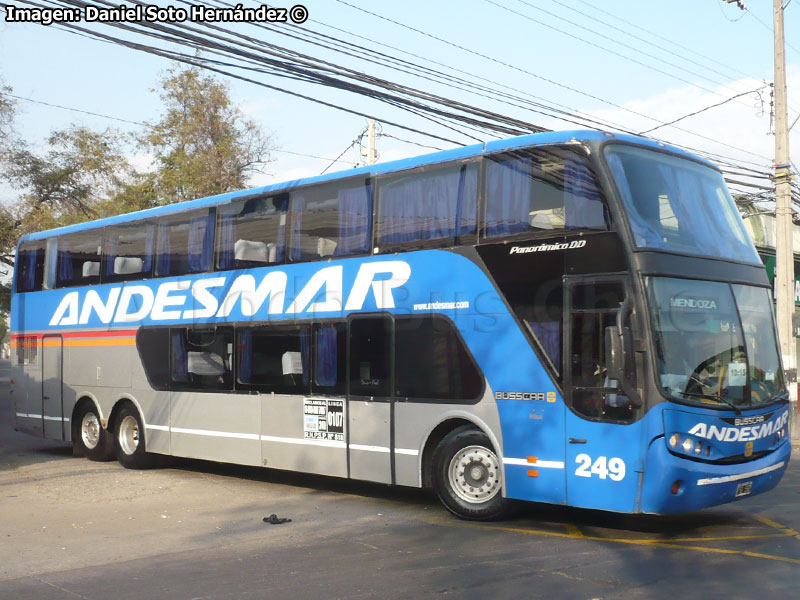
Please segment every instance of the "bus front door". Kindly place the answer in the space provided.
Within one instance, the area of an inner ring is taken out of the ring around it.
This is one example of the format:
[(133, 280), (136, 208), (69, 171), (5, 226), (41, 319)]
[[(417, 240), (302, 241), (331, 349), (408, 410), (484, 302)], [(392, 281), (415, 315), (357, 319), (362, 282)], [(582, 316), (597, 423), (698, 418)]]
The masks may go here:
[(624, 283), (613, 278), (585, 277), (567, 279), (565, 322), (566, 333), (565, 372), (565, 399), (569, 408), (566, 419), (566, 457), (567, 505), (625, 512), (635, 511), (642, 459), (640, 449), (639, 428), (632, 423), (634, 409), (615, 381), (606, 376), (604, 340), (605, 327), (616, 324), (616, 315), (625, 296)]
[(44, 437), (52, 439), (64, 439), (63, 406), (62, 389), (63, 391), (62, 372), (63, 343), (61, 335), (45, 335), (42, 342), (42, 412)]

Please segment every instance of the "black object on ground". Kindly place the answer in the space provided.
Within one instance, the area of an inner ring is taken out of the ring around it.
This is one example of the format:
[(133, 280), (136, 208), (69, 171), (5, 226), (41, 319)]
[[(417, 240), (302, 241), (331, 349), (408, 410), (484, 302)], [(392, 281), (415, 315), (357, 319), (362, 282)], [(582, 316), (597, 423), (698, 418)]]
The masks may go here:
[(273, 513), (268, 517), (263, 517), (263, 522), (271, 524), (282, 524), (293, 520), (289, 518), (281, 518), (277, 517), (277, 515)]

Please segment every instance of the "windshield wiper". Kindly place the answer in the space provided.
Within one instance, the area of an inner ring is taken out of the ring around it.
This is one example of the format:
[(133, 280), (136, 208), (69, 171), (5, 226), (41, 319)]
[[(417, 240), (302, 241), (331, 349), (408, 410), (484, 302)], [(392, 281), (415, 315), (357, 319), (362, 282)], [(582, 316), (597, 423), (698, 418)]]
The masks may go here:
[(736, 415), (741, 414), (741, 409), (732, 402), (718, 394), (716, 395), (700, 393), (696, 393), (684, 391), (680, 392), (682, 394), (688, 396), (716, 400), (727, 405), (736, 411)]

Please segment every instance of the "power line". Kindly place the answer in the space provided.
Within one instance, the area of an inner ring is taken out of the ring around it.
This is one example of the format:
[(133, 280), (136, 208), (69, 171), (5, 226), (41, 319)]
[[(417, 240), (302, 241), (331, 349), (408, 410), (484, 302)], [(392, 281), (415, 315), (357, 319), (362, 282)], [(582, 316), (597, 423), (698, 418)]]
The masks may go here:
[[(664, 122), (654, 117), (620, 105), (582, 90), (577, 89), (555, 81), (530, 71), (485, 54), (460, 45), (406, 24), (355, 5), (345, 0), (334, 0), (337, 2), (359, 11), (442, 43), (473, 55), (533, 77), (559, 87), (592, 99), (634, 115), (659, 123)], [(675, 129), (688, 134), (756, 157), (766, 162), (772, 159), (752, 152), (677, 126), (671, 126)]]
[(141, 122), (124, 119), (112, 116), (88, 111), (81, 109), (50, 103), (25, 97), (18, 96), (10, 93), (0, 91), (0, 94), (20, 100), (47, 106), (64, 110), (81, 113), (89, 115), (137, 125), (146, 126), (146, 124)]
[(743, 96), (759, 92), (769, 86), (765, 84), (765, 85), (758, 89), (740, 93), (723, 101), (706, 107), (688, 114), (669, 122), (639, 133), (639, 135), (644, 135), (662, 127), (668, 126), (688, 118), (702, 113), (714, 108), (725, 104)]
[(632, 22), (590, 3), (585, 0), (573, 0), (590, 7), (594, 10), (613, 18), (650, 36), (655, 37), (672, 45), (706, 60), (727, 68), (746, 77), (751, 77), (748, 74), (733, 66), (721, 62), (716, 58), (703, 54), (692, 49), (658, 33), (640, 26)]
[[(613, 55), (648, 69), (715, 95), (723, 95), (718, 92), (679, 76), (643, 62), (609, 48), (563, 30), (532, 17), (526, 14), (503, 5), (493, 0), (482, 0), (485, 2), (506, 11), (588, 45), (600, 49)], [(651, 58), (658, 58), (621, 42), (612, 39), (573, 22), (537, 7), (523, 0), (518, 0), (523, 4), (567, 22), (574, 26), (604, 38), (636, 52), (643, 54)], [(700, 77), (701, 75), (670, 63), (662, 58), (662, 62), (687, 73)], [(727, 85), (705, 78), (720, 86), (727, 87)]]

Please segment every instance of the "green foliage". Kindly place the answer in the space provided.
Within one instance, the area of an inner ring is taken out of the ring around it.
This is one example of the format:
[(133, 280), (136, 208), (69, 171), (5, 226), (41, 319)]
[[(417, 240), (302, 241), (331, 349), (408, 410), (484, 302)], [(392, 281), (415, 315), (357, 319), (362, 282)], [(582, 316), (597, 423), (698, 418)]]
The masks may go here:
[[(35, 151), (14, 132), (15, 103), (7, 96), (12, 90), (0, 84), (0, 173), (19, 193), (15, 200), (0, 206), (0, 260), (11, 266), (17, 241), (23, 234), (99, 218), (226, 192), (246, 187), (247, 177), (260, 170), (269, 159), (270, 139), (231, 102), (227, 86), (197, 69), (172, 68), (159, 81), (164, 110), (161, 120), (130, 138), (113, 129), (95, 131), (75, 126), (51, 132), (46, 151)], [(131, 141), (154, 158), (153, 170), (138, 173), (130, 163)]]
[(269, 158), (270, 141), (251, 120), (245, 118), (239, 109), (232, 105), (226, 85), (209, 76), (204, 76), (196, 67), (184, 70), (172, 69), (163, 77), (161, 96), (166, 109), (161, 119), (140, 140), (141, 146), (153, 154), (157, 162), (157, 168), (150, 181), (145, 182), (147, 191), (154, 192), (160, 205), (218, 194), (245, 187), (248, 175), (260, 170)]

